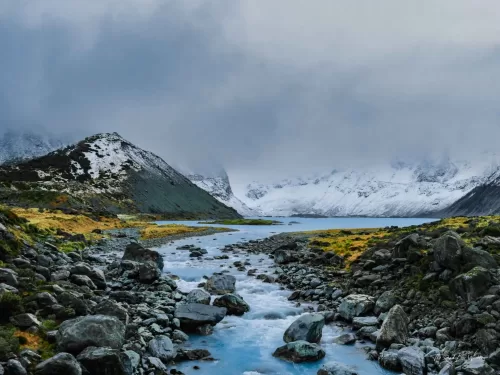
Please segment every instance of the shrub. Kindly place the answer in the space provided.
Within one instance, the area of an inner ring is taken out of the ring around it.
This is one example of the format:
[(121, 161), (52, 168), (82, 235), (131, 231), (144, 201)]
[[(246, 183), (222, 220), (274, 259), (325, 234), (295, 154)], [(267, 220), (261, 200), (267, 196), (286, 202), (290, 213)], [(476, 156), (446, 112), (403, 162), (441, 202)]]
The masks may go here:
[(486, 227), (481, 231), (481, 235), (486, 236), (500, 237), (500, 226), (496, 225), (491, 225)]
[(8, 292), (4, 292), (0, 297), (0, 323), (4, 323), (9, 322), (10, 317), (18, 314), (22, 312), (21, 299), (18, 295)]
[(0, 361), (4, 361), (7, 360), (11, 353), (17, 353), (19, 349), (19, 345), (20, 345), (18, 337), (14, 336), (15, 329), (11, 327), (0, 327)]

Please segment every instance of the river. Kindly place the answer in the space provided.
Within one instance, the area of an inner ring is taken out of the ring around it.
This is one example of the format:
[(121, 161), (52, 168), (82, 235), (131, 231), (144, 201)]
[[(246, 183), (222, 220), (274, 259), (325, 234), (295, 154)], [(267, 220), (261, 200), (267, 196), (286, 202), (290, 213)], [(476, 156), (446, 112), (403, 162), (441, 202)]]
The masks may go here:
[[(321, 365), (330, 361), (335, 361), (350, 365), (361, 375), (392, 374), (379, 366), (377, 362), (367, 361), (364, 349), (369, 343), (344, 346), (333, 343), (333, 338), (345, 332), (333, 324), (325, 326), (321, 345), (326, 352), (326, 357), (322, 361), (304, 364), (291, 364), (272, 357), (274, 350), (284, 344), (282, 337), (288, 326), (304, 312), (305, 305), (297, 307), (286, 299), (292, 292), (281, 288), (279, 284), (264, 283), (230, 266), (237, 260), (244, 261), (248, 260), (252, 265), (247, 268), (258, 268), (260, 273), (272, 273), (273, 260), (264, 255), (249, 255), (226, 253), (230, 259), (214, 261), (213, 257), (222, 254), (220, 249), (229, 244), (265, 238), (277, 233), (339, 228), (373, 228), (389, 226), (408, 226), (433, 221), (429, 219), (375, 218), (334, 218), (322, 219), (300, 218), (278, 218), (285, 224), (274, 226), (226, 226), (240, 232), (227, 232), (209, 236), (195, 237), (179, 240), (156, 249), (165, 256), (165, 272), (179, 276), (178, 286), (181, 291), (190, 291), (203, 281), (203, 276), (226, 270), (237, 279), (236, 290), (251, 307), (251, 311), (241, 317), (229, 316), (216, 326), (212, 336), (202, 336), (190, 335), (189, 346), (209, 350), (217, 361), (211, 362), (187, 362), (176, 368), (187, 374), (243, 375), (278, 375), (315, 374)], [(175, 249), (184, 244), (194, 244), (209, 251), (201, 260), (190, 258), (188, 251)], [(190, 225), (200, 225), (192, 221), (165, 221), (158, 224), (175, 223)], [(199, 371), (192, 368), (195, 365), (200, 367)], [(292, 221), (300, 223), (289, 225)]]

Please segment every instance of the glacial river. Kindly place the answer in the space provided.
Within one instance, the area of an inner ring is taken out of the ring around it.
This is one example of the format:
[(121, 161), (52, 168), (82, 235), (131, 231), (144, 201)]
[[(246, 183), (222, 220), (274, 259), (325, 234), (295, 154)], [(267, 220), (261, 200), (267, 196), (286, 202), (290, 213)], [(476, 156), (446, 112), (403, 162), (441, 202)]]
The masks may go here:
[[(351, 366), (361, 375), (393, 374), (379, 367), (377, 362), (367, 360), (364, 348), (367, 343), (350, 346), (337, 345), (332, 340), (345, 331), (333, 324), (324, 327), (321, 345), (326, 352), (326, 356), (322, 361), (304, 364), (291, 364), (272, 357), (274, 350), (284, 344), (282, 337), (288, 326), (304, 312), (305, 305), (297, 307), (286, 299), (292, 292), (281, 289), (279, 284), (264, 283), (230, 266), (236, 261), (250, 261), (251, 265), (246, 269), (257, 268), (259, 273), (273, 273), (274, 262), (264, 254), (254, 255), (225, 253), (231, 259), (221, 260), (208, 260), (223, 253), (219, 250), (226, 245), (252, 240), (265, 238), (277, 233), (339, 228), (372, 228), (390, 226), (407, 226), (420, 224), (433, 220), (427, 219), (374, 218), (339, 218), (317, 219), (295, 218), (278, 218), (285, 224), (277, 226), (226, 226), (240, 231), (179, 240), (156, 249), (165, 256), (165, 272), (176, 275), (181, 279), (177, 281), (180, 290), (187, 291), (197, 288), (198, 283), (204, 281), (202, 277), (226, 270), (236, 278), (236, 293), (240, 294), (251, 307), (251, 311), (241, 317), (229, 316), (216, 326), (212, 336), (201, 336), (191, 335), (188, 343), (191, 347), (209, 350), (217, 361), (211, 362), (187, 362), (176, 368), (187, 374), (228, 375), (276, 375), (315, 374), (322, 364), (332, 361), (340, 362)], [(201, 260), (189, 258), (189, 251), (175, 249), (180, 245), (193, 244), (207, 250), (207, 254)], [(167, 221), (160, 224), (173, 223), (199, 225), (192, 221)], [(288, 225), (292, 221), (300, 223)], [(198, 371), (192, 368), (199, 365)]]

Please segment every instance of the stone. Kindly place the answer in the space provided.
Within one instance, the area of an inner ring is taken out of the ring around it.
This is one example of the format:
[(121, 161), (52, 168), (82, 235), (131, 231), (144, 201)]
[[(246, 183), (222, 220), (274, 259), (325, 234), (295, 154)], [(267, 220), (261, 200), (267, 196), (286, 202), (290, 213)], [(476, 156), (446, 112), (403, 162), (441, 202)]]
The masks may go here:
[(211, 300), (211, 298), (210, 294), (205, 291), (201, 289), (195, 289), (191, 291), (190, 291), (187, 296), (185, 301), (187, 302), (185, 303), (195, 303), (209, 305)]
[(178, 306), (175, 311), (175, 318), (179, 319), (182, 328), (186, 331), (194, 331), (198, 327), (203, 326), (207, 324), (213, 326), (220, 322), (227, 315), (227, 309), (219, 307), (201, 304), (191, 303), (189, 304), (183, 304)]
[(53, 305), (58, 303), (58, 301), (51, 293), (47, 292), (41, 292), (36, 295), (36, 300), (39, 306), (42, 307), (48, 307), (53, 306)]
[(236, 280), (234, 276), (228, 275), (218, 275), (216, 274), (208, 279), (205, 285), (205, 289), (209, 292), (213, 294), (217, 294), (222, 295), (222, 294), (231, 293), (235, 292), (235, 286)]
[(445, 363), (443, 367), (441, 369), (438, 375), (456, 375), (456, 373), (455, 366), (451, 363), (447, 362), (449, 363)]
[(59, 328), (56, 338), (58, 349), (61, 351), (77, 354), (89, 346), (106, 347), (113, 349), (119, 349), (123, 345), (125, 338), (125, 325), (117, 318), (113, 316), (99, 315), (90, 315), (81, 317), (75, 319), (64, 321)]
[(409, 321), (407, 316), (403, 309), (400, 305), (395, 305), (389, 312), (386, 318), (381, 327), (376, 343), (378, 348), (389, 347), (390, 345), (395, 343), (400, 344), (404, 344), (408, 337), (408, 327)]
[(465, 270), (467, 270), (478, 266), (487, 269), (493, 269), (499, 267), (494, 257), (488, 252), (480, 249), (467, 247), (463, 249), (463, 261)]
[(160, 374), (167, 374), (167, 368), (159, 358), (153, 357), (149, 357), (146, 359), (150, 366), (156, 370), (159, 371)]
[(61, 352), (56, 355), (37, 365), (35, 369), (35, 375), (81, 375), (82, 371), (80, 365), (77, 361), (74, 356), (68, 353)]
[(89, 373), (93, 375), (132, 375), (132, 365), (129, 357), (120, 352), (118, 349), (114, 349), (107, 347), (88, 347), (77, 356), (77, 360), (81, 363), (82, 367)]
[(334, 338), (334, 342), (341, 345), (351, 345), (355, 343), (356, 341), (356, 337), (354, 334), (350, 333), (346, 333)]
[(398, 358), (401, 364), (402, 370), (406, 375), (424, 375), (425, 367), (425, 361), (424, 354), (420, 348), (412, 346), (403, 348), (398, 351)]
[(402, 239), (396, 243), (393, 251), (392, 258), (407, 258), (408, 255), (422, 247), (420, 243), (420, 239), (418, 234), (414, 233)]
[(292, 323), (284, 333), (283, 340), (287, 343), (295, 341), (306, 341), (312, 343), (320, 343), (322, 336), (322, 331), (325, 324), (325, 320), (324, 315), (316, 313), (312, 314), (306, 314), (300, 317)]
[(71, 282), (79, 286), (86, 286), (92, 290), (97, 290), (97, 287), (88, 276), (84, 275), (72, 275), (71, 278)]
[(491, 278), (487, 269), (480, 267), (474, 267), (473, 269), (454, 278), (449, 284), (451, 292), (456, 295), (461, 296), (465, 301), (470, 302), (479, 297), (486, 292), (491, 285)]
[(396, 303), (396, 298), (393, 292), (391, 291), (387, 291), (383, 293), (382, 293), (375, 303), (374, 312), (376, 314), (378, 314), (386, 312), (390, 310)]
[(213, 305), (219, 307), (223, 307), (227, 309), (227, 315), (234, 315), (241, 316), (246, 312), (250, 311), (249, 305), (240, 297), (234, 294), (226, 294), (220, 297), (219, 297), (214, 300)]
[(177, 342), (185, 342), (189, 340), (189, 336), (183, 332), (179, 330), (174, 330), (172, 334), (172, 339)]
[(325, 352), (319, 345), (305, 341), (294, 341), (296, 342), (291, 342), (281, 347), (277, 348), (273, 355), (275, 357), (287, 361), (295, 363), (308, 362), (312, 362), (317, 361), (325, 357)]
[(355, 317), (366, 315), (372, 311), (374, 307), (374, 301), (373, 297), (367, 295), (357, 294), (351, 294), (343, 299), (338, 309), (339, 314), (344, 320), (351, 321)]
[(17, 277), (18, 277), (18, 274), (14, 271), (10, 269), (6, 268), (0, 268), (0, 283), (4, 283), (12, 287), (17, 287), (19, 284)]
[(296, 261), (297, 259), (296, 253), (294, 251), (284, 250), (276, 250), (274, 254), (274, 259), (275, 263), (280, 264), (287, 264)]
[(86, 276), (91, 279), (94, 284), (100, 289), (106, 289), (106, 279), (104, 274), (102, 270), (98, 269), (99, 268), (92, 267), (88, 264), (83, 262), (79, 262), (71, 267), (70, 271), (71, 275), (81, 275)]
[(151, 262), (155, 263), (162, 272), (164, 267), (164, 262), (161, 254), (156, 251), (150, 250), (145, 248), (137, 243), (130, 243), (126, 248), (122, 258), (122, 260), (128, 260), (140, 263), (144, 263)]
[(37, 319), (35, 315), (28, 313), (24, 313), (11, 317), (11, 323), (15, 326), (20, 328), (25, 329), (29, 328), (33, 326), (39, 327), (42, 323)]
[(378, 321), (377, 317), (371, 316), (369, 317), (357, 317), (353, 318), (352, 323), (353, 328), (358, 329), (359, 329), (366, 326), (378, 326)]
[(401, 364), (398, 357), (398, 352), (395, 350), (386, 350), (381, 353), (380, 354), (378, 359), (379, 363), (383, 368), (396, 372), (400, 372), (402, 369)]
[(495, 371), (488, 365), (483, 357), (474, 357), (463, 364), (462, 368), (462, 372), (466, 375), (494, 375)]
[(448, 231), (435, 241), (433, 248), (434, 252), (434, 258), (437, 263), (442, 267), (451, 269), (455, 271), (460, 270), (462, 262), (463, 248), (465, 244), (461, 238), (460, 235), (452, 231)]
[(93, 307), (92, 311), (94, 315), (103, 315), (114, 316), (118, 318), (124, 325), (127, 325), (129, 321), (129, 316), (127, 310), (121, 305), (113, 299), (109, 299), (104, 301)]
[(317, 373), (317, 375), (358, 375), (358, 373), (351, 368), (347, 366), (337, 362), (330, 362), (328, 363), (323, 365)]
[(139, 268), (139, 272), (138, 279), (141, 283), (150, 284), (158, 280), (161, 276), (161, 270), (158, 268), (156, 263), (150, 262), (145, 262), (140, 264)]
[(177, 353), (172, 342), (168, 336), (160, 335), (162, 336), (157, 336), (148, 343), (148, 350), (151, 355), (158, 358), (167, 364), (176, 357)]
[(26, 370), (19, 361), (14, 359), (9, 359), (5, 367), (8, 375), (28, 375), (27, 371)]

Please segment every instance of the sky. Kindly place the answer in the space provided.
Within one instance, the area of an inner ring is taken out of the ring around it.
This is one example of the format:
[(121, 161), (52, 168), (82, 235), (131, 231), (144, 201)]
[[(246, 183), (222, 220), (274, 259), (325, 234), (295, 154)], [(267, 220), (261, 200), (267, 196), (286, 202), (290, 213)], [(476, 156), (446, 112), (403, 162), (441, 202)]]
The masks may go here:
[(129, 140), (162, 156), (168, 163), (194, 171), (207, 171), (221, 166), (247, 176), (284, 176), (351, 166), (372, 166), (392, 160), (446, 155), (474, 159), (485, 150), (495, 150), (500, 136), (500, 4), (497, 0), (402, 1), (398, 0), (317, 0), (313, 2), (298, 0), (5, 0), (0, 2), (0, 129), (42, 129), (77, 139), (99, 132), (117, 132)]

